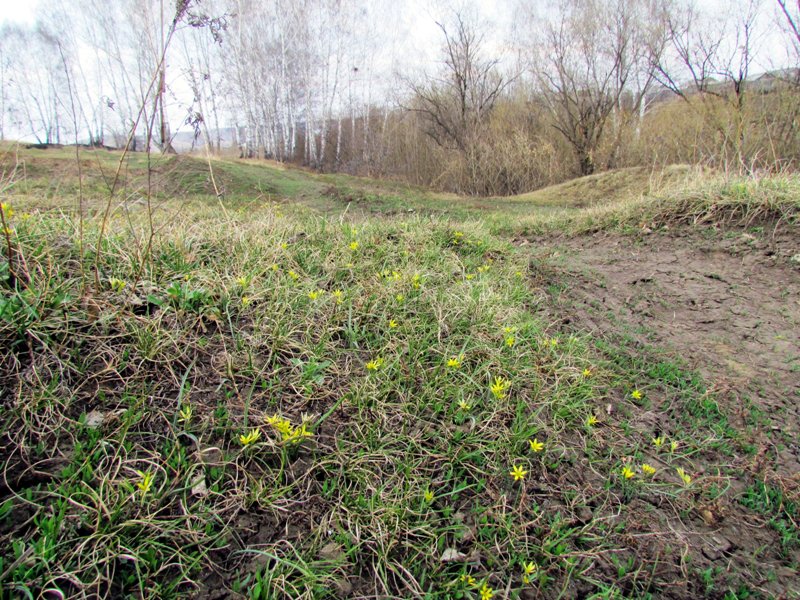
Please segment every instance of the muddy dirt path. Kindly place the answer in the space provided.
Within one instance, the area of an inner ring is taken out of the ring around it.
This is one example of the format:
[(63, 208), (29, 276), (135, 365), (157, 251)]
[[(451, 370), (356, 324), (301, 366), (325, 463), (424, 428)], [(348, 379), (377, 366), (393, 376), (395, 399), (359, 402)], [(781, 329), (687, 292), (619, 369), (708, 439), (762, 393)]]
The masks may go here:
[(573, 328), (600, 336), (609, 331), (620, 331), (645, 344), (662, 347), (687, 361), (690, 367), (699, 371), (714, 389), (727, 398), (733, 413), (738, 402), (750, 401), (763, 411), (774, 429), (795, 442), (780, 453), (778, 468), (786, 475), (800, 475), (800, 337), (800, 231), (769, 227), (744, 230), (698, 232), (692, 229), (642, 235), (638, 237), (600, 234), (556, 241), (549, 260), (566, 270), (564, 297)]
[[(800, 231), (771, 226), (747, 230), (709, 231), (683, 229), (630, 236), (604, 233), (568, 238), (535, 240), (531, 269), (543, 269), (536, 277), (552, 303), (547, 309), (564, 331), (587, 333), (603, 340), (606, 348), (624, 349), (625, 354), (662, 357), (700, 373), (715, 404), (743, 443), (724, 457), (704, 449), (693, 455), (693, 467), (711, 477), (719, 474), (719, 461), (726, 462), (726, 491), (707, 504), (702, 494), (695, 496), (695, 508), (681, 513), (633, 504), (627, 507), (628, 526), (645, 536), (657, 529), (662, 544), (686, 548), (690, 574), (683, 565), (664, 576), (675, 585), (661, 597), (723, 597), (719, 589), (698, 584), (699, 573), (715, 573), (724, 580), (724, 572), (746, 574), (744, 581), (766, 597), (785, 598), (800, 597), (796, 547), (781, 549), (784, 541), (765, 516), (745, 506), (746, 489), (765, 481), (795, 498), (800, 487)], [(675, 426), (674, 405), (655, 392), (650, 406), (630, 416), (629, 425), (645, 434)], [(797, 524), (786, 519), (786, 531), (796, 531)], [(696, 417), (683, 414), (676, 418), (692, 420)], [(699, 430), (706, 431), (707, 424), (697, 423)]]

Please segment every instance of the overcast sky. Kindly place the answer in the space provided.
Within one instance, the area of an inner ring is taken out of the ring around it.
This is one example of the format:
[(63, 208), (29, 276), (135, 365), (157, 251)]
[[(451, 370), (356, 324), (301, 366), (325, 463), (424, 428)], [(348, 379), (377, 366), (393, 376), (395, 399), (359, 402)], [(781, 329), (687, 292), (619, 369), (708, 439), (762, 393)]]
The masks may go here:
[[(375, 25), (373, 35), (394, 41), (390, 52), (379, 56), (374, 66), (378, 79), (375, 85), (386, 87), (386, 91), (380, 90), (389, 98), (391, 88), (396, 85), (393, 75), (399, 73), (416, 79), (436, 73), (441, 61), (442, 33), (436, 24), (436, 20), (450, 22), (455, 11), (462, 12), (470, 23), (477, 24), (484, 37), (484, 49), (487, 55), (502, 60), (505, 66), (514, 69), (515, 54), (509, 47), (512, 31), (516, 26), (524, 29), (531, 24), (522, 21), (515, 22), (520, 13), (514, 10), (520, 0), (388, 0), (378, 14), (382, 16)], [(762, 0), (759, 16), (759, 33), (755, 49), (756, 58), (751, 74), (786, 66), (789, 58), (777, 25), (777, 3), (773, 0)], [(31, 26), (35, 24), (38, 7), (44, 4), (39, 0), (0, 0), (0, 23), (14, 23)], [(734, 6), (743, 8), (749, 0), (696, 0), (696, 4), (710, 16), (713, 23), (717, 15), (730, 15)], [(562, 0), (523, 0), (545, 14), (558, 10)], [(186, 81), (179, 77), (170, 84), (176, 96), (190, 98)], [(176, 112), (182, 121), (186, 113), (182, 108)], [(180, 73), (180, 69), (171, 69), (171, 73)], [(173, 58), (172, 65), (177, 64), (178, 58)], [(112, 4), (117, 0), (104, 0)]]
[[(513, 0), (403, 0), (407, 10), (402, 10), (404, 25), (410, 30), (415, 49), (414, 56), (405, 55), (406, 62), (420, 66), (435, 61), (441, 44), (441, 34), (434, 21), (455, 8), (473, 12), (479, 22), (490, 27), (486, 36), (487, 50), (500, 50), (511, 27), (514, 16)], [(782, 51), (779, 35), (774, 24), (776, 4), (773, 0), (762, 0), (761, 16), (763, 36), (760, 42), (758, 56), (759, 70), (784, 66), (786, 59)], [(32, 25), (35, 21), (37, 8), (40, 0), (0, 0), (0, 23), (9, 22)], [(698, 0), (697, 5), (712, 14), (721, 14), (731, 10), (732, 0)], [(542, 7), (552, 7), (555, 0), (528, 0), (533, 4)]]
[(5, 22), (9, 21), (21, 23), (32, 24), (35, 20), (35, 16), (38, 0), (0, 0), (0, 22)]

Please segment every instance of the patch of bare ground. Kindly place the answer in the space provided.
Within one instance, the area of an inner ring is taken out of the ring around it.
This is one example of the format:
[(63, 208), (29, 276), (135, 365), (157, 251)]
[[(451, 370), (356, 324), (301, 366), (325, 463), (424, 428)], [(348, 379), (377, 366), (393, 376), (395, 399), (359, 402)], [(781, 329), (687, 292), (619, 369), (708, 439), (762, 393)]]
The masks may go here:
[[(759, 228), (750, 232), (740, 231), (701, 233), (688, 230), (656, 233), (637, 238), (601, 233), (562, 241), (563, 262), (568, 272), (565, 298), (570, 304), (569, 316), (574, 326), (594, 334), (621, 329), (643, 343), (666, 347), (698, 371), (717, 389), (734, 400), (747, 396), (767, 415), (773, 427), (796, 440), (800, 427), (800, 259), (800, 237), (796, 230), (784, 231)], [(788, 474), (800, 472), (800, 446), (782, 455), (782, 467)]]
[[(775, 532), (769, 517), (752, 502), (752, 489), (782, 489), (784, 501), (797, 503), (800, 491), (800, 236), (796, 226), (772, 223), (746, 229), (677, 229), (626, 235), (608, 232), (537, 240), (540, 274), (540, 283), (551, 283), (552, 314), (565, 330), (587, 334), (631, 354), (654, 352), (701, 375), (712, 399), (739, 442), (729, 454), (705, 447), (696, 454), (697, 466), (709, 476), (723, 472), (727, 490), (710, 503), (699, 500), (694, 508), (674, 511), (656, 506), (628, 506), (632, 539), (643, 541), (648, 532), (661, 531), (652, 540), (652, 558), (658, 562), (657, 545), (681, 546), (692, 568), (675, 574), (675, 588), (667, 597), (714, 596), (713, 589), (694, 581), (701, 574), (715, 580), (722, 572), (748, 573), (745, 586), (768, 597), (795, 598), (800, 592), (797, 568), (800, 557), (798, 549), (777, 551), (787, 536), (797, 536), (799, 526), (792, 518), (785, 522), (788, 530)], [(691, 421), (692, 417), (678, 414), (674, 402), (655, 393), (652, 405), (631, 418), (633, 427), (668, 432), (679, 420)], [(698, 432), (707, 424), (697, 423)]]

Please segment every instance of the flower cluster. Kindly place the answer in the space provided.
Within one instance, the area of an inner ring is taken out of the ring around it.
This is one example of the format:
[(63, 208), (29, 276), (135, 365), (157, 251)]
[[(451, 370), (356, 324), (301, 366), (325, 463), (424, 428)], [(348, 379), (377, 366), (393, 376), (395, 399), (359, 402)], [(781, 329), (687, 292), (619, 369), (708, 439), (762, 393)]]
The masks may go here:
[(502, 377), (497, 376), (494, 380), (490, 386), (490, 390), (496, 399), (500, 400), (505, 399), (507, 395), (507, 391), (510, 387), (510, 382)]
[(266, 417), (266, 421), (274, 430), (280, 434), (282, 442), (292, 444), (299, 444), (304, 440), (313, 437), (313, 433), (309, 430), (305, 420), (299, 426), (294, 427), (289, 420), (275, 414)]
[(379, 276), (384, 279), (388, 280), (399, 281), (402, 277), (400, 272), (395, 270), (387, 270), (389, 269), (379, 272)]

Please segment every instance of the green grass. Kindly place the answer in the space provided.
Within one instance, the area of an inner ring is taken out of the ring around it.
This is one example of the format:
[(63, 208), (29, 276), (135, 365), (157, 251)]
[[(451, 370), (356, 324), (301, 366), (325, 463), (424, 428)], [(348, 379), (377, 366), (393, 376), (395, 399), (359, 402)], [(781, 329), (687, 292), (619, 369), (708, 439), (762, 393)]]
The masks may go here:
[(673, 165), (661, 170), (652, 171), (641, 167), (632, 167), (603, 172), (569, 181), (507, 199), (536, 205), (566, 208), (582, 208), (608, 204), (614, 201), (618, 202), (627, 199), (636, 199), (671, 185), (683, 185), (698, 173), (695, 169), (685, 165)]
[(787, 559), (794, 561), (794, 566), (798, 567), (797, 556), (797, 551), (800, 546), (800, 529), (798, 529), (798, 519), (800, 519), (800, 506), (797, 501), (787, 497), (785, 491), (779, 488), (762, 482), (758, 482), (745, 490), (740, 500), (741, 504), (765, 516), (768, 520), (768, 525), (779, 534), (781, 551)]
[[(678, 543), (634, 549), (631, 540), (652, 532), (642, 506), (670, 507), (657, 518), (672, 519), (725, 494), (713, 466), (729, 458), (714, 442), (730, 431), (699, 377), (675, 363), (559, 330), (542, 310), (531, 255), (501, 232), (517, 219), (500, 202), (487, 214), (480, 201), (450, 198), (395, 184), (315, 174), (247, 161), (213, 161), (221, 199), (209, 187), (207, 164), (198, 159), (169, 158), (158, 164), (160, 177), (151, 197), (157, 231), (151, 243), (145, 190), (146, 166), (137, 155), (127, 167), (124, 191), (114, 198), (106, 235), (100, 236), (104, 179), (94, 167), (84, 183), (86, 217), (78, 219), (75, 178), (66, 150), (55, 150), (48, 160), (29, 153), (10, 191), (13, 260), (0, 263), (0, 366), (3, 485), (0, 500), (0, 597), (37, 597), (44, 594), (161, 598), (201, 596), (218, 587), (253, 598), (415, 597), (479, 598), (481, 588), (509, 597), (658, 597), (680, 575), (687, 559)], [(641, 429), (636, 419), (654, 398), (678, 402), (668, 430)], [(88, 152), (87, 159), (112, 169), (115, 154)], [(736, 572), (731, 586), (750, 580), (747, 572)], [(509, 473), (515, 466), (526, 472), (518, 482)], [(657, 469), (652, 477), (641, 471), (644, 462)], [(685, 469), (692, 481), (682, 482), (677, 469)]]

